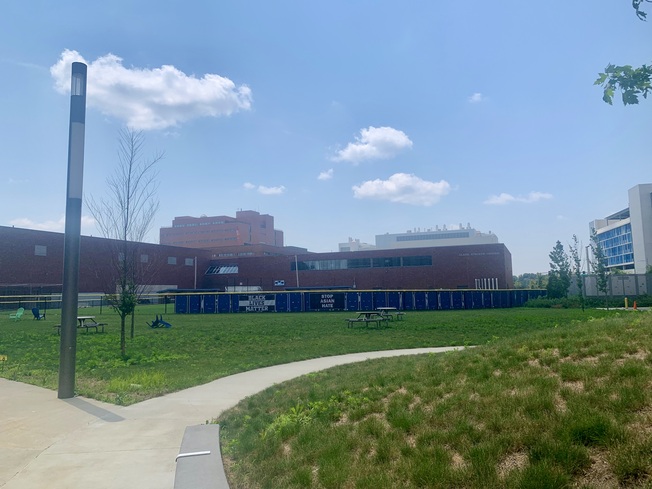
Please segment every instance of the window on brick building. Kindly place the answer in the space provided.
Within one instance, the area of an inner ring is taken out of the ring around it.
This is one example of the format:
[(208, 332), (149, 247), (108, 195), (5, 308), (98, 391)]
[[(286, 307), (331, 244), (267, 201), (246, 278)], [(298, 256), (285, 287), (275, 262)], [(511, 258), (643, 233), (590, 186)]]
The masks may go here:
[(34, 252), (35, 256), (47, 256), (47, 246), (43, 245), (35, 245), (35, 247)]
[(168, 257), (168, 264), (171, 265), (175, 265), (177, 264), (177, 260), (176, 257)]
[(194, 262), (193, 258), (186, 258), (185, 261), (185, 265), (187, 266), (191, 266), (195, 263)]

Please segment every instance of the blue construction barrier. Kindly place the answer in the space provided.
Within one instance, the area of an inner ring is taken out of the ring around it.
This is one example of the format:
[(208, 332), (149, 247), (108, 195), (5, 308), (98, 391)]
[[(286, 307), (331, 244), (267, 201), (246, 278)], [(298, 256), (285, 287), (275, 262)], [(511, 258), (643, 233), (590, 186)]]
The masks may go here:
[(250, 312), (359, 311), (374, 310), (379, 307), (394, 307), (398, 310), (418, 311), (425, 310), (449, 310), (520, 307), (529, 300), (544, 296), (546, 292), (542, 290), (451, 290), (428, 291), (304, 291), (237, 293), (202, 293), (198, 291), (190, 293), (180, 293), (175, 296), (175, 314), (205, 314)]

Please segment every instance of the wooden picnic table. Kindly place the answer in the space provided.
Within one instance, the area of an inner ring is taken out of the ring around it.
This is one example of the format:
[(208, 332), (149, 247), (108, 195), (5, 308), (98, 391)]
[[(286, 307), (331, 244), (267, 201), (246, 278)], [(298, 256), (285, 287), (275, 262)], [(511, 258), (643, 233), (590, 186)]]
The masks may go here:
[[(78, 324), (77, 329), (84, 329), (87, 333), (92, 327), (97, 333), (101, 328), (101, 332), (104, 332), (104, 328), (106, 325), (106, 323), (97, 323), (95, 320), (95, 316), (77, 316)], [(54, 326), (59, 334), (61, 330), (61, 325), (59, 324)]]
[(405, 313), (399, 310), (395, 307), (379, 307), (375, 309), (378, 311), (385, 317), (389, 320), (393, 320), (395, 316), (397, 320), (401, 320)]
[(348, 322), (348, 327), (352, 327), (354, 323), (363, 323), (367, 325), (370, 323), (376, 323), (376, 326), (379, 328), (382, 322), (388, 322), (388, 318), (379, 311), (362, 311), (358, 313), (357, 318), (349, 318), (345, 320)]
[(78, 316), (77, 319), (79, 323), (78, 327), (84, 327), (84, 326), (87, 321), (92, 322), (94, 322), (95, 316)]

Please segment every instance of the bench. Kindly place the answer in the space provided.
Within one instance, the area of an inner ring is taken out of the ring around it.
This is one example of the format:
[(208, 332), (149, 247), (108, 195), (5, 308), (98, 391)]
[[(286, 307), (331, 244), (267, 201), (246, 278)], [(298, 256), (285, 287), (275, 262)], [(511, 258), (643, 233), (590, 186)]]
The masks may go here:
[(80, 326), (78, 326), (78, 329), (85, 329), (88, 333), (89, 329), (94, 328), (95, 332), (99, 332), (99, 328), (103, 334), (104, 330), (104, 327), (108, 324), (106, 323), (99, 323), (92, 321), (86, 321)]
[(356, 323), (363, 323), (367, 325), (370, 323), (376, 323), (377, 327), (380, 327), (381, 323), (386, 323), (388, 319), (379, 317), (369, 318), (362, 317), (360, 318), (348, 318), (345, 320), (349, 323), (346, 325), (350, 328)]
[(179, 453), (176, 458), (176, 467), (174, 485), (174, 489), (228, 489), (228, 484), (224, 470), (221, 456), (219, 440), (219, 424), (206, 424), (205, 425), (189, 426), (185, 429)]
[(402, 320), (406, 313), (404, 312), (397, 312), (395, 315), (397, 320)]

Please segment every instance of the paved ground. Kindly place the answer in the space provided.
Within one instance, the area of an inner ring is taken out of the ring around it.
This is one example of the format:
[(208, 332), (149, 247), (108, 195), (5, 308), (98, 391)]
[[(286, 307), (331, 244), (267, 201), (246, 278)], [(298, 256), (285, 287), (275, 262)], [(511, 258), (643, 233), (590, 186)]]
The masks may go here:
[(126, 407), (117, 406), (79, 397), (68, 400), (58, 400), (56, 392), (25, 384), (0, 379), (0, 486), (4, 489), (101, 489), (133, 487), (140, 489), (171, 489), (174, 483), (175, 463), (185, 428), (211, 420), (246, 397), (277, 383), (337, 365), (390, 356), (448, 351), (456, 348), (426, 348), (418, 349), (372, 352), (322, 358), (250, 371), (217, 380), (210, 383)]

